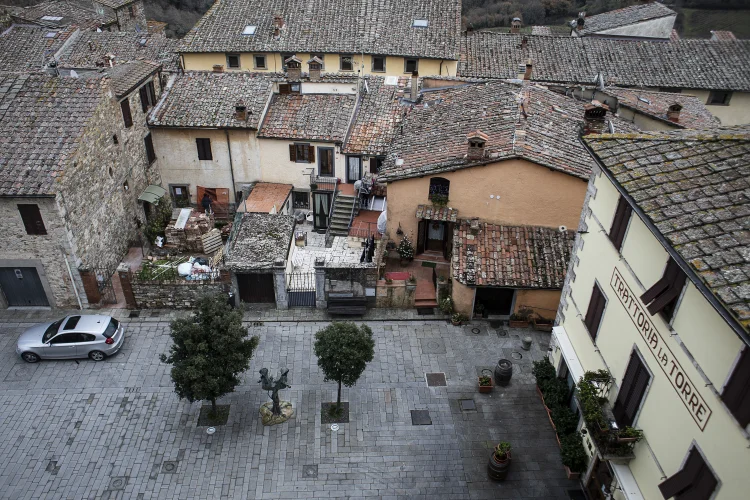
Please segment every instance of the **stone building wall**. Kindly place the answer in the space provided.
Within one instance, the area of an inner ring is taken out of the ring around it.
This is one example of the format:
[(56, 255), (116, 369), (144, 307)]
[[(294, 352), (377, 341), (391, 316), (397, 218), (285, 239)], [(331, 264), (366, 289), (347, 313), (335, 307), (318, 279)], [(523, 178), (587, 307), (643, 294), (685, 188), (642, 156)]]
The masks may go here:
[(366, 289), (370, 288), (374, 290), (376, 286), (378, 269), (375, 263), (370, 264), (361, 264), (354, 267), (337, 268), (331, 267), (325, 267), (325, 281), (326, 301), (333, 294), (350, 294), (354, 297), (366, 297)]
[[(65, 255), (71, 253), (64, 221), (59, 214), (56, 198), (36, 198), (0, 198), (0, 217), (3, 239), (0, 249), (0, 267), (35, 267), (47, 292), (47, 299), (52, 307), (67, 308), (77, 308), (78, 304), (75, 293), (65, 261)], [(47, 235), (27, 235), (17, 204), (36, 204), (39, 208)], [(69, 259), (72, 274), (77, 281), (78, 290), (85, 307), (85, 294), (72, 258)], [(0, 300), (3, 306), (7, 305), (4, 295)]]
[(147, 25), (144, 6), (142, 1), (139, 0), (130, 4), (117, 9), (115, 12), (117, 21), (121, 31), (146, 31)]
[[(88, 269), (103, 268), (113, 271), (127, 251), (130, 243), (136, 239), (138, 228), (146, 221), (143, 206), (137, 199), (144, 189), (158, 177), (155, 164), (149, 165), (147, 160), (144, 139), (149, 132), (146, 123), (146, 114), (142, 110), (138, 90), (136, 89), (128, 96), (133, 122), (133, 127), (125, 128), (119, 101), (113, 97), (104, 97), (93, 114), (80, 141), (80, 147), (70, 160), (59, 185), (64, 217), (70, 233), (77, 267)], [(160, 90), (158, 79), (154, 77), (154, 87), (158, 97)]]
[(135, 301), (139, 309), (163, 308), (172, 309), (185, 309), (192, 308), (197, 300), (206, 294), (220, 293), (225, 295), (229, 290), (230, 283), (226, 280), (206, 281), (188, 281), (184, 280), (174, 281), (142, 281), (131, 278), (130, 283)]

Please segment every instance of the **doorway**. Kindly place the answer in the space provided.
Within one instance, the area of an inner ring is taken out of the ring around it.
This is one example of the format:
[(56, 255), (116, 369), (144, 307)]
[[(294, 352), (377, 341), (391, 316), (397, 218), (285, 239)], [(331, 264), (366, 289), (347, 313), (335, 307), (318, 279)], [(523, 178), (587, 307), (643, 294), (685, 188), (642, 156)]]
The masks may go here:
[(515, 291), (514, 289), (504, 288), (499, 288), (481, 287), (476, 289), (475, 305), (482, 304), (489, 315), (508, 316), (512, 313)]
[(445, 259), (450, 259), (450, 255), (452, 251), (453, 235), (454, 224), (449, 222), (426, 220), (420, 220), (418, 224), (416, 253), (421, 254), (427, 252), (440, 252)]
[(237, 274), (237, 278), (238, 292), (241, 302), (252, 303), (275, 303), (275, 292), (273, 278), (273, 274)]
[(361, 161), (361, 157), (355, 156), (347, 156), (347, 183), (353, 183), (358, 180), (360, 180), (362, 176)]
[(170, 185), (169, 188), (171, 197), (173, 201), (175, 207), (182, 208), (190, 206), (190, 198), (189, 189), (188, 185)]
[(318, 175), (322, 177), (334, 177), (334, 148), (318, 147)]
[(49, 306), (48, 300), (36, 268), (30, 267), (21, 267), (19, 268), (0, 268), (0, 286), (6, 298), (8, 307), (23, 306)]
[(314, 214), (314, 229), (319, 230), (325, 230), (328, 226), (330, 208), (332, 193), (328, 192), (313, 192), (313, 198), (314, 202), (313, 206)]
[(613, 474), (607, 461), (600, 461), (596, 456), (590, 478), (586, 486), (586, 489), (589, 494), (589, 498), (597, 500), (604, 500), (610, 498), (610, 490), (613, 480)]

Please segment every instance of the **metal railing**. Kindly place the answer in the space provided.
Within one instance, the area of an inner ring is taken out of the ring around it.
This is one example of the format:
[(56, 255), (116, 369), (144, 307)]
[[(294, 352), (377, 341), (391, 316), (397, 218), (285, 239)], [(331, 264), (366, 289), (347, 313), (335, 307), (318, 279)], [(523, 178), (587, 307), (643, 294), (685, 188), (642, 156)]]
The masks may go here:
[(331, 248), (332, 246), (334, 236), (331, 233), (331, 224), (335, 202), (339, 192), (338, 190), (334, 190), (329, 209), (326, 227), (325, 240), (325, 248)]
[(347, 227), (347, 233), (350, 229), (354, 219), (354, 213), (356, 209), (358, 214), (358, 210), (360, 201), (360, 189), (355, 189), (354, 200), (350, 214), (349, 221)]
[(317, 191), (336, 191), (337, 189), (338, 180), (336, 177), (332, 177), (318, 176), (311, 172), (310, 177), (310, 186), (316, 186), (314, 190)]

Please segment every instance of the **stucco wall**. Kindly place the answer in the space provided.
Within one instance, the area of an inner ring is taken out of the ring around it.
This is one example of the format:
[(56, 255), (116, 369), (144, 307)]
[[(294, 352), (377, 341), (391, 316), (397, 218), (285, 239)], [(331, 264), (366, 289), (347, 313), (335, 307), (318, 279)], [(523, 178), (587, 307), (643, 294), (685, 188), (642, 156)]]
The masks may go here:
[(516, 291), (514, 312), (518, 312), (522, 308), (530, 308), (539, 317), (553, 320), (559, 303), (561, 290), (544, 290), (520, 289)]
[[(715, 116), (720, 119), (722, 125), (737, 125), (750, 123), (750, 93), (744, 92), (733, 92), (728, 105), (712, 105), (706, 104), (707, 109)], [(711, 91), (694, 89), (684, 89), (683, 93), (694, 95), (705, 103), (707, 102)]]
[[(317, 175), (319, 155), (318, 147), (327, 147), (334, 148), (335, 164), (335, 176), (345, 182), (345, 155), (338, 153), (334, 143), (328, 143), (299, 140), (298, 141), (275, 139), (258, 139), (261, 160), (260, 175), (260, 181), (292, 184), (296, 188), (309, 189), (310, 182), (309, 173), (310, 169), (314, 169)], [(289, 145), (295, 143), (306, 143), (316, 146), (315, 163), (294, 162), (290, 161)]]
[(476, 289), (465, 285), (452, 278), (452, 290), (451, 294), (454, 305), (454, 310), (467, 316), (471, 317), (473, 313), (474, 301)]
[[(617, 381), (610, 394), (615, 398), (633, 348), (639, 353), (651, 373), (651, 381), (634, 425), (644, 431), (645, 440), (635, 446), (635, 460), (629, 464), (644, 498), (661, 498), (658, 484), (679, 470), (693, 440), (697, 443), (721, 482), (715, 499), (743, 498), (749, 485), (745, 464), (750, 463), (750, 448), (740, 426), (725, 409), (718, 394), (739, 351), (739, 339), (690, 283), (686, 288), (671, 328), (660, 315), (647, 315), (657, 331), (660, 351), (651, 349), (654, 341), (646, 342), (631, 315), (633, 307), (625, 308), (612, 285), (615, 268), (630, 291), (635, 303), (646, 310), (638, 297), (662, 275), (664, 254), (654, 251), (654, 235), (630, 228), (625, 238), (625, 248), (638, 249), (644, 263), (650, 256), (660, 267), (638, 264), (620, 256), (607, 237), (610, 224), (609, 213), (614, 211), (618, 198), (608, 179), (602, 175), (595, 179), (596, 195), (591, 205), (594, 215), (587, 217), (588, 233), (581, 235), (583, 246), (575, 256), (581, 260), (569, 277), (571, 290), (564, 312), (563, 325), (584, 370), (607, 368)], [(689, 380), (693, 391), (705, 401), (711, 411), (703, 429), (695, 422), (678, 389), (673, 386), (675, 369), (672, 360), (679, 364), (685, 380)], [(595, 280), (608, 298), (595, 346), (583, 324)], [(662, 363), (666, 352), (669, 360), (665, 368)], [(637, 279), (632, 270), (640, 274)]]
[[(476, 167), (438, 174), (433, 177), (442, 177), (450, 181), (449, 207), (458, 210), (459, 219), (476, 217), (489, 222), (517, 225), (535, 225), (551, 227), (565, 226), (576, 228), (586, 192), (586, 181), (524, 160), (508, 160), (481, 167)], [(428, 195), (431, 176), (425, 176), (388, 183), (388, 229), (394, 235), (400, 222), (403, 231), (415, 240), (418, 221), (415, 215), (417, 204), (429, 204)]]
[[(266, 69), (259, 69), (254, 67), (254, 53), (240, 53), (240, 68), (227, 68), (226, 53), (182, 53), (183, 59), (186, 70), (212, 70), (214, 65), (223, 65), (226, 71), (238, 71), (283, 72), (281, 54), (277, 53), (256, 53), (266, 56)], [(363, 61), (361, 53), (353, 56), (355, 71), (350, 72), (354, 75), (364, 60), (363, 74), (372, 74), (384, 76), (396, 75), (395, 76), (405, 75), (405, 58), (396, 56), (386, 56), (386, 72), (372, 72), (372, 56), (365, 53)], [(418, 71), (421, 76), (436, 76), (443, 75), (456, 76), (457, 61), (442, 61), (438, 59), (418, 59)], [(339, 54), (324, 54), (324, 73), (348, 73), (340, 70), (340, 59)], [(302, 71), (307, 73), (308, 67), (307, 61), (312, 58), (309, 53), (297, 53), (296, 55), (302, 62)]]

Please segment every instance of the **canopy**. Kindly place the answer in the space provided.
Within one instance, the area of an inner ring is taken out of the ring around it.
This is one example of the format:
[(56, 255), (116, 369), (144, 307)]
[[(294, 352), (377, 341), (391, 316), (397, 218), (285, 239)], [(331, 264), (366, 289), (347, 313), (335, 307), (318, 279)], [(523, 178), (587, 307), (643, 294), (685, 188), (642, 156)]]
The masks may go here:
[(145, 201), (149, 203), (156, 204), (161, 197), (165, 195), (166, 190), (160, 186), (154, 185), (149, 185), (144, 191), (138, 198), (140, 200)]

